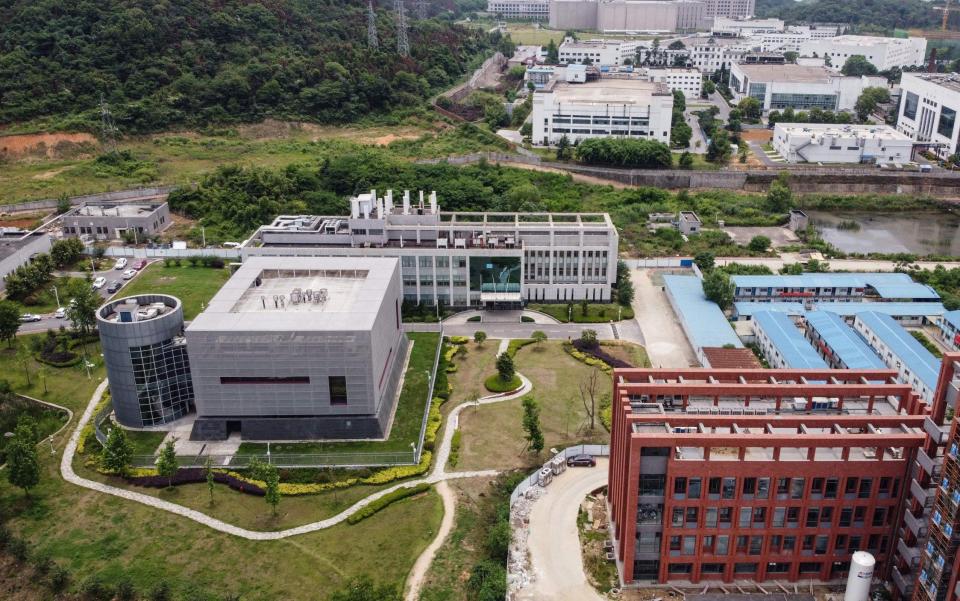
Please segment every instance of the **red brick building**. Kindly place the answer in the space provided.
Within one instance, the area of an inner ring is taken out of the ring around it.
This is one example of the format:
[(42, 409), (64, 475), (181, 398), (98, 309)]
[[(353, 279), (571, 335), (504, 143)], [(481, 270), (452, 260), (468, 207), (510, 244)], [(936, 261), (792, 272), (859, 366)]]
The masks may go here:
[(720, 580), (834, 580), (845, 578), (853, 551), (869, 550), (878, 560), (878, 575), (887, 576), (897, 546), (918, 456), (927, 441), (925, 406), (908, 385), (898, 384), (893, 370), (637, 369), (615, 370), (609, 484), (610, 515), (618, 565), (624, 583)]

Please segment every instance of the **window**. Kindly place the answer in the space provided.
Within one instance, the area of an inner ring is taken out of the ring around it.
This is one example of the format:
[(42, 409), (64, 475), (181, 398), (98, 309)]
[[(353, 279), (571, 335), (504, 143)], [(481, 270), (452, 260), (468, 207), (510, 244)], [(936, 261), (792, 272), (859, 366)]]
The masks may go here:
[(717, 525), (718, 516), (718, 512), (717, 508), (707, 508), (705, 515), (705, 526), (708, 528), (715, 528)]
[(733, 508), (727, 507), (720, 507), (719, 510), (719, 520), (721, 528), (729, 528), (732, 522)]
[(808, 527), (816, 527), (819, 522), (819, 508), (811, 508), (807, 510), (805, 526)]
[(757, 490), (756, 497), (759, 499), (766, 499), (769, 497), (770, 479), (768, 478), (759, 478), (757, 481)]
[(841, 510), (839, 524), (840, 527), (849, 527), (852, 522), (852, 508), (843, 508)]
[(220, 377), (220, 383), (225, 385), (236, 384), (309, 384), (310, 380), (308, 376), (274, 377), (257, 377), (250, 376), (246, 377)]
[(673, 508), (672, 512), (671, 525), (677, 527), (682, 526), (684, 518), (684, 508)]
[(690, 574), (692, 571), (692, 563), (672, 563), (668, 565), (668, 572), (671, 574)]
[(725, 535), (719, 535), (716, 539), (716, 546), (715, 555), (726, 555), (729, 550), (729, 536)]
[(736, 478), (723, 478), (722, 493), (722, 499), (733, 499), (735, 496)]
[(858, 498), (864, 499), (866, 498), (870, 498), (871, 494), (872, 484), (872, 478), (865, 478), (860, 481), (858, 492)]
[(811, 495), (823, 495), (824, 488), (825, 484), (825, 478), (813, 478), (811, 486)]
[(802, 499), (805, 486), (805, 478), (795, 478), (791, 480), (791, 499)]
[(785, 497), (788, 493), (790, 480), (789, 478), (779, 478), (777, 484), (777, 494)]
[(708, 494), (713, 495), (718, 495), (720, 494), (722, 479), (718, 477), (711, 477), (708, 482)]
[(656, 495), (661, 496), (664, 494), (665, 480), (665, 475), (641, 475), (639, 483), (639, 495)]
[(821, 569), (821, 564), (817, 562), (801, 562), (799, 568), (799, 572), (804, 574), (813, 573), (819, 573)]
[(879, 507), (874, 509), (872, 521), (872, 526), (883, 526), (886, 516), (886, 508)]
[(687, 486), (687, 479), (683, 477), (679, 477), (674, 479), (674, 498), (682, 499), (685, 495)]
[(744, 478), (743, 483), (742, 491), (744, 495), (754, 495), (756, 490), (756, 478)]
[(689, 499), (701, 499), (701, 490), (702, 482), (701, 478), (690, 478), (687, 490), (687, 495)]
[(347, 385), (345, 376), (329, 376), (329, 383), (330, 401), (331, 405), (346, 405), (348, 401), (347, 394)]
[(937, 129), (937, 133), (948, 138), (952, 139), (956, 116), (956, 111), (945, 106), (941, 106), (940, 116)]
[(837, 496), (838, 482), (838, 478), (827, 478), (826, 481), (824, 493), (824, 498), (829, 499), (835, 499)]
[(734, 574), (744, 574), (755, 573), (757, 568), (757, 563), (734, 563)]
[(856, 493), (858, 486), (858, 478), (854, 477), (850, 477), (846, 479), (844, 494), (847, 495), (853, 495)]

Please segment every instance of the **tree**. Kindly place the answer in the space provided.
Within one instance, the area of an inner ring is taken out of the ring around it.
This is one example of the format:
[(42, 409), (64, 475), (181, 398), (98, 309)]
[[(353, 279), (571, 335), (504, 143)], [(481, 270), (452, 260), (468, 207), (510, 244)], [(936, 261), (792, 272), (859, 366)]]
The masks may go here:
[(792, 194), (789, 185), (789, 174), (785, 171), (780, 173), (770, 186), (767, 195), (767, 203), (771, 211), (780, 212), (788, 211), (793, 203)]
[(497, 357), (496, 366), (500, 380), (503, 382), (511, 382), (515, 376), (515, 367), (513, 359), (508, 352), (503, 352)]
[(547, 340), (548, 336), (545, 332), (540, 330), (536, 330), (531, 334), (531, 338), (538, 346)]
[(709, 79), (704, 79), (703, 84), (702, 96), (707, 97), (712, 94), (716, 93), (716, 86), (714, 82)]
[(57, 214), (61, 214), (65, 213), (71, 209), (71, 204), (69, 196), (65, 193), (61, 193), (57, 199)]
[(848, 76), (868, 76), (877, 75), (878, 69), (872, 63), (868, 61), (864, 55), (851, 55), (845, 62), (841, 70), (842, 74)]
[(55, 267), (62, 268), (71, 265), (80, 259), (84, 250), (84, 244), (77, 238), (66, 238), (53, 242), (50, 251), (50, 255)]
[(106, 471), (122, 475), (127, 475), (130, 466), (133, 452), (132, 444), (129, 441), (123, 428), (115, 425), (109, 432), (105, 446), (101, 454), (101, 465)]
[(262, 475), (265, 486), (265, 500), (271, 507), (273, 516), (277, 516), (277, 508), (281, 497), (279, 489), (279, 474), (276, 466), (267, 463), (262, 470)]
[(492, 130), (496, 130), (509, 124), (509, 117), (502, 103), (498, 102), (492, 102), (486, 108), (484, 114), (484, 120), (490, 128)]
[(549, 64), (556, 64), (559, 62), (558, 53), (558, 47), (554, 39), (551, 38), (547, 46), (547, 53), (546, 62)]
[(178, 460), (175, 451), (175, 439), (171, 439), (166, 441), (156, 461), (156, 468), (159, 476), (168, 478), (168, 488), (172, 488), (172, 479), (177, 473), (179, 466)]
[(18, 431), (10, 441), (5, 449), (7, 460), (7, 476), (9, 483), (24, 490), (26, 496), (29, 496), (29, 489), (34, 487), (39, 483), (40, 469), (37, 453), (36, 444), (20, 432), (18, 427)]
[(769, 247), (772, 241), (767, 237), (762, 235), (759, 235), (752, 237), (748, 244), (748, 248), (753, 251), (758, 252), (765, 252)]
[(26, 381), (28, 386), (32, 386), (30, 367), (33, 360), (32, 354), (29, 348), (23, 344), (18, 344), (16, 350), (16, 361), (24, 370)]
[(589, 305), (588, 300), (585, 299), (581, 300), (580, 305), (581, 313), (582, 317), (587, 317), (589, 313)]
[(737, 106), (744, 117), (751, 120), (755, 120), (761, 118), (762, 106), (759, 100), (751, 96), (749, 96), (740, 100)]
[(687, 151), (683, 151), (679, 157), (678, 166), (682, 169), (692, 169), (694, 162), (693, 157), (691, 153)]
[(703, 280), (703, 288), (705, 296), (708, 300), (714, 302), (722, 309), (728, 308), (733, 302), (735, 287), (728, 274), (721, 270), (714, 269), (707, 274)]
[(589, 421), (589, 431), (594, 432), (596, 424), (598, 405), (597, 407), (599, 386), (599, 369), (594, 367), (590, 372), (586, 378), (579, 383), (579, 388), (581, 400)]
[(715, 264), (715, 256), (713, 252), (707, 251), (701, 251), (695, 255), (694, 262), (700, 269), (703, 272), (709, 271), (713, 269)]
[(212, 459), (208, 456), (205, 461), (204, 466), (204, 473), (210, 499), (210, 505), (213, 505), (214, 499), (214, 485), (215, 483), (214, 472), (212, 468)]
[(674, 99), (673, 108), (674, 111), (684, 112), (686, 109), (686, 100), (683, 91), (679, 90), (674, 90), (672, 93)]
[(481, 330), (479, 330), (474, 333), (473, 339), (478, 346), (482, 346), (483, 342), (486, 340), (487, 336), (485, 332)]
[(20, 312), (17, 306), (13, 302), (3, 299), (0, 303), (0, 338), (6, 341), (9, 349), (13, 347), (13, 342), (20, 327)]
[(595, 348), (599, 345), (598, 339), (598, 335), (596, 331), (592, 329), (584, 329), (581, 333), (580, 340), (581, 344), (588, 348)]
[(630, 305), (634, 297), (634, 289), (632, 283), (631, 274), (626, 262), (622, 260), (617, 261), (616, 284), (617, 302), (622, 305)]
[(675, 119), (671, 127), (670, 138), (671, 146), (675, 148), (684, 148), (688, 147), (693, 134), (692, 129), (685, 121), (681, 112), (678, 120)]
[(710, 140), (707, 150), (706, 157), (708, 161), (716, 163), (724, 163), (728, 161), (732, 152), (728, 133), (723, 130), (716, 130)]
[(890, 100), (890, 95), (887, 89), (880, 87), (866, 87), (856, 101), (854, 109), (860, 121), (866, 121), (869, 116), (874, 112), (879, 104), (889, 102)]
[(540, 422), (540, 411), (539, 406), (535, 399), (531, 396), (525, 396), (522, 402), (523, 412), (522, 426), (526, 433), (525, 438), (527, 442), (527, 449), (532, 450), (535, 454), (539, 454), (544, 447), (544, 439), (542, 429)]
[(799, 53), (795, 51), (785, 51), (784, 54), (785, 61), (788, 63), (796, 63), (798, 56), (799, 58)]
[(92, 332), (96, 324), (96, 311), (102, 303), (101, 297), (86, 284), (75, 287), (72, 291), (73, 300), (66, 310), (66, 315), (80, 335), (85, 338)]
[(685, 49), (684, 43), (680, 40), (675, 40), (668, 45), (668, 50), (681, 50)]
[(563, 134), (559, 140), (556, 152), (556, 158), (559, 160), (564, 160), (570, 157), (570, 141), (567, 135)]

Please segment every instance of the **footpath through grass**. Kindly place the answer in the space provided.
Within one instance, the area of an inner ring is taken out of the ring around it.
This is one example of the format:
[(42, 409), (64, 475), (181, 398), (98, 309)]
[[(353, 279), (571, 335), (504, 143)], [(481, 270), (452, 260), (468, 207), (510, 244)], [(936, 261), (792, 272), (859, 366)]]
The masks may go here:
[(184, 319), (191, 320), (201, 312), (201, 306), (205, 307), (216, 293), (229, 278), (230, 272), (227, 268), (193, 267), (184, 260), (181, 266), (172, 265), (168, 266), (161, 260), (150, 265), (118, 293), (118, 298), (139, 294), (160, 293), (175, 296), (183, 303)]
[[(437, 348), (441, 341), (439, 333), (422, 332), (406, 334), (413, 344), (410, 353), (409, 363), (404, 376), (403, 385), (399, 398), (393, 423), (387, 440), (380, 441), (327, 442), (270, 444), (271, 454), (313, 454), (412, 451), (409, 444), (418, 443), (420, 430), (424, 414), (428, 407), (429, 378), (432, 377)], [(266, 454), (266, 445), (258, 443), (242, 443), (238, 454)]]

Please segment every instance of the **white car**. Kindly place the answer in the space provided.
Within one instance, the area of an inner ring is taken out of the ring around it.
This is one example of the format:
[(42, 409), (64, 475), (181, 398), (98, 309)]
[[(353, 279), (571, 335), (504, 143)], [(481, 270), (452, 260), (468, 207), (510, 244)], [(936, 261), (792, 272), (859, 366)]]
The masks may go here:
[(34, 314), (26, 313), (21, 315), (20, 320), (22, 322), (37, 322), (42, 320), (41, 316)]
[(123, 280), (128, 280), (134, 277), (137, 273), (137, 271), (133, 269), (129, 269), (125, 271), (124, 271), (122, 275)]
[(54, 312), (53, 317), (58, 319), (62, 319), (66, 317), (66, 309), (62, 307), (60, 307)]
[(92, 287), (94, 290), (98, 290), (103, 287), (106, 283), (106, 278), (101, 276), (93, 280)]
[(127, 266), (128, 262), (129, 261), (125, 258), (120, 258), (115, 262), (114, 269), (117, 270), (122, 270)]

